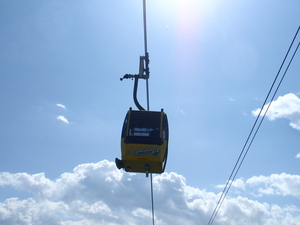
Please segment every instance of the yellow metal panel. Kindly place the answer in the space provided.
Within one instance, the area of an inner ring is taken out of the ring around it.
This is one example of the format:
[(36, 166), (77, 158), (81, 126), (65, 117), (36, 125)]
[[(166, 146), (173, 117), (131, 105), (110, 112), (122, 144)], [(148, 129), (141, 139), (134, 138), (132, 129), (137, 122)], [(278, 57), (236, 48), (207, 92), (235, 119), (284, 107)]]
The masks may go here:
[(150, 173), (162, 173), (163, 167), (163, 162), (165, 158), (166, 151), (167, 145), (167, 141), (164, 140), (162, 145), (137, 144), (133, 144), (129, 143), (129, 144), (124, 143), (124, 137), (121, 142), (122, 156), (122, 158), (124, 165), (125, 170), (129, 172), (145, 172), (145, 168), (147, 164), (150, 166)]

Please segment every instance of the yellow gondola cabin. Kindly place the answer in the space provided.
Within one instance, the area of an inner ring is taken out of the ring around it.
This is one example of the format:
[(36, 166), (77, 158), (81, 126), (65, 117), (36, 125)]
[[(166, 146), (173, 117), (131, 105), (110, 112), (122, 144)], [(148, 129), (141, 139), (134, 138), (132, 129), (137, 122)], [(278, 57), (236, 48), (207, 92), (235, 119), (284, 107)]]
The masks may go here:
[(121, 160), (116, 158), (116, 165), (119, 169), (124, 168), (125, 171), (130, 172), (139, 172), (144, 173), (148, 176), (149, 173), (163, 173), (166, 165), (168, 150), (168, 123), (167, 116), (162, 110), (160, 111), (131, 110), (131, 107), (126, 115), (123, 126), (121, 137), (121, 150), (122, 158)]

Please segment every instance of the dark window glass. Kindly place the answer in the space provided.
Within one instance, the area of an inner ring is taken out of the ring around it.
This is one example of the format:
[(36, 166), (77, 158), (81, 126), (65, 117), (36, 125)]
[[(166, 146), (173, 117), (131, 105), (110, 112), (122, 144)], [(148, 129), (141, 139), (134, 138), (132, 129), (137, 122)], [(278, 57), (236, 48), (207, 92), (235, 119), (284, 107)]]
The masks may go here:
[(162, 116), (158, 113), (145, 113), (147, 112), (139, 113), (141, 112), (137, 113), (132, 112), (131, 114), (129, 132), (129, 136), (151, 137), (159, 137), (160, 135), (160, 116)]
[(163, 117), (162, 132), (162, 138), (166, 140), (168, 140), (168, 122), (167, 117), (165, 114)]
[(126, 114), (126, 115), (123, 126), (122, 131), (121, 137), (124, 138), (126, 135), (127, 128), (128, 122), (128, 114)]

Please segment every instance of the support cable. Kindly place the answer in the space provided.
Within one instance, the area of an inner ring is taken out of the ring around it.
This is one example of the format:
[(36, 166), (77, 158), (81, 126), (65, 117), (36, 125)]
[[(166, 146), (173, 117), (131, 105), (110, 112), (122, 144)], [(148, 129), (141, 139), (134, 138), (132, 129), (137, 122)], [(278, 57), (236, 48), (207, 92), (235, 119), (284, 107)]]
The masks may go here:
[(144, 32), (144, 41), (145, 59), (145, 64), (146, 80), (146, 84), (147, 102), (147, 108), (148, 112), (150, 110), (149, 101), (149, 83), (148, 81), (150, 73), (149, 68), (149, 56), (147, 48), (147, 30), (146, 13), (146, 0), (143, 0), (143, 14)]
[[(263, 121), (266, 115), (268, 110), (269, 110), (271, 103), (274, 99), (277, 92), (285, 76), (287, 71), (288, 71), (290, 65), (293, 60), (294, 57), (300, 45), (300, 42), (299, 42), (288, 65), (275, 91), (265, 112), (264, 113), (256, 130), (244, 155), (242, 158), (241, 162), (238, 167), (232, 179), (233, 181), (231, 183), (230, 181), (230, 185), (227, 190), (225, 196), (226, 196), (228, 192), (230, 187), (231, 187), (232, 183), (234, 181), (239, 170), (250, 148)], [(222, 201), (221, 205), (222, 204), (225, 198), (224, 197)]]
[[(144, 40), (145, 58), (145, 64), (146, 82), (146, 88), (147, 104), (147, 108), (148, 112), (150, 110), (149, 97), (149, 81), (148, 83), (150, 73), (149, 68), (149, 56), (147, 48), (147, 32), (146, 13), (146, 0), (143, 0), (143, 14), (144, 32)], [(155, 224), (154, 215), (154, 205), (153, 188), (153, 184), (152, 173), (150, 173), (151, 192), (151, 196), (152, 214), (152, 221), (153, 225)], [(151, 168), (150, 169), (151, 171)]]
[(152, 210), (152, 221), (153, 225), (155, 224), (154, 215), (154, 206), (153, 191), (153, 186), (152, 177), (152, 173), (150, 173), (150, 177), (151, 187), (151, 196)]
[[(289, 55), (290, 50), (297, 36), (300, 29), (300, 26), (299, 26), (295, 35), (284, 58), (275, 78), (267, 95), (253, 126), (249, 134), (240, 154), (233, 169), (220, 197), (208, 223), (208, 225), (209, 225), (213, 224), (214, 220), (217, 215), (220, 208), (227, 195), (232, 184), (235, 179), (238, 172), (249, 150), (258, 131), (275, 96), (282, 82), (299, 47), (300, 43), (300, 41), (298, 44), (292, 56), (282, 77), (278, 84), (276, 89), (266, 110), (259, 123), (253, 136), (252, 136), (252, 134), (261, 115), (264, 107), (276, 82), (279, 75), (288, 55)], [(252, 138), (249, 144), (246, 151), (245, 150), (249, 140), (250, 140), (251, 136), (253, 137)]]

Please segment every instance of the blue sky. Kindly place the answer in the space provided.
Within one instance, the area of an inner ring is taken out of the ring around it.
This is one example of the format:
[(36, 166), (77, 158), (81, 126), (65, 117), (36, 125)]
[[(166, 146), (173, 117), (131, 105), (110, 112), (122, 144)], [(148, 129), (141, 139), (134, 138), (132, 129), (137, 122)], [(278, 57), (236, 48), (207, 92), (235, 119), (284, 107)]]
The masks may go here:
[[(0, 131), (0, 218), (1, 224), (61, 224), (66, 225), (89, 224), (151, 224), (150, 180), (143, 174), (131, 174), (118, 170), (114, 164), (115, 157), (120, 157), (120, 133), (124, 117), (129, 107), (134, 107), (132, 96), (133, 80), (118, 80), (126, 73), (138, 74), (139, 56), (144, 54), (142, 10), (142, 1), (133, 0), (103, 1), (41, 1), (0, 1), (0, 72), (1, 76), (0, 89), (1, 116)], [(153, 176), (156, 224), (207, 224), (211, 214), (255, 120), (256, 110), (260, 108), (299, 24), (300, 16), (300, 2), (294, 1), (184, 0), (147, 0), (148, 48), (150, 55), (150, 109), (157, 110), (163, 109), (168, 114), (170, 130), (169, 156), (165, 174)], [(256, 138), (216, 219), (214, 224), (300, 224), (300, 148), (300, 100), (299, 73), (300, 57), (297, 53)], [(142, 105), (146, 103), (144, 81), (139, 85), (139, 98)]]

